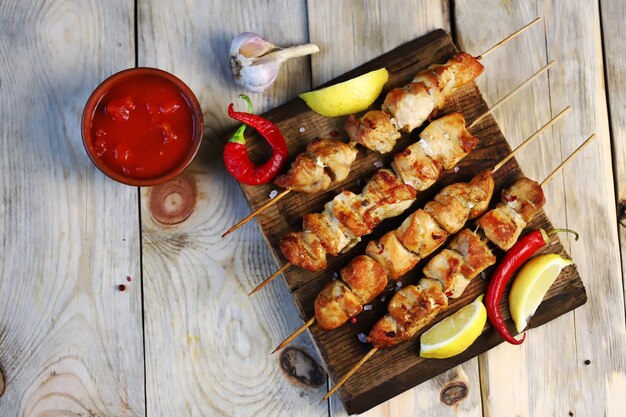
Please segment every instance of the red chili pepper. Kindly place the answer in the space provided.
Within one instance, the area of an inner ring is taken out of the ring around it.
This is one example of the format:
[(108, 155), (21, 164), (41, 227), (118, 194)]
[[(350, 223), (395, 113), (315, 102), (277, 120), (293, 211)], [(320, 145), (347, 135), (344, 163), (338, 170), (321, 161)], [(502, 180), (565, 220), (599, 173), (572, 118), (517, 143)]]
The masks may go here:
[(506, 325), (499, 307), (506, 285), (511, 279), (513, 275), (525, 262), (530, 257), (539, 249), (549, 242), (549, 235), (563, 231), (576, 234), (575, 240), (578, 240), (578, 235), (575, 231), (564, 229), (555, 229), (547, 233), (542, 229), (537, 229), (527, 234), (518, 240), (518, 242), (509, 249), (497, 267), (490, 281), (485, 298), (485, 304), (489, 320), (494, 327), (507, 342), (517, 345), (521, 344), (525, 340), (526, 334), (525, 332), (520, 340), (515, 339), (509, 332)]
[[(238, 96), (245, 100), (249, 107), (249, 113), (234, 111), (232, 102), (228, 108), (229, 117), (244, 123), (229, 140), (224, 149), (223, 157), (226, 168), (231, 175), (239, 181), (251, 185), (256, 185), (268, 183), (277, 175), (280, 169), (285, 164), (288, 153), (286, 141), (276, 125), (265, 118), (252, 114), (252, 105), (248, 96), (242, 95)], [(247, 125), (254, 128), (259, 132), (272, 148), (273, 154), (264, 164), (257, 166), (249, 159), (244, 133)]]

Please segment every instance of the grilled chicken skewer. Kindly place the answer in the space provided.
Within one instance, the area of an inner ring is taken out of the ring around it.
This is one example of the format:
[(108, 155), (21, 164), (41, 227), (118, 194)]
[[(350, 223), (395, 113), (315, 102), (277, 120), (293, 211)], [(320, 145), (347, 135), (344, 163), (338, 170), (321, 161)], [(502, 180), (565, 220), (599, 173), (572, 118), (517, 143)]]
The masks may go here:
[[(426, 266), (423, 271), (424, 275), (417, 284), (404, 287), (393, 296), (388, 306), (388, 313), (375, 324), (367, 339), (374, 347), (349, 371), (337, 383), (322, 399), (323, 402), (338, 389), (372, 356), (380, 349), (388, 348), (411, 338), (421, 329), (432, 321), (437, 314), (448, 307), (448, 298), (456, 298), (462, 294), (472, 278), (494, 263), (495, 258), (487, 246), (486, 241), (490, 241), (505, 251), (512, 246), (528, 223), (544, 206), (546, 200), (541, 188), (585, 147), (596, 135), (594, 133), (582, 144), (545, 179), (541, 184), (524, 177), (503, 191), (501, 203), (478, 219), (478, 226), (482, 231), (483, 237), (466, 228), (449, 243), (448, 248), (435, 256)], [(461, 257), (461, 264), (449, 261)], [(464, 253), (471, 254), (471, 261), (466, 257)]]
[[(326, 254), (336, 255), (349, 249), (383, 220), (400, 214), (412, 204), (418, 191), (426, 190), (441, 177), (444, 169), (450, 169), (476, 146), (478, 140), (467, 131), (463, 117), (458, 113), (452, 113), (434, 121), (420, 133), (421, 140), (395, 155), (391, 165), (394, 170), (382, 169), (375, 173), (359, 196), (347, 190), (342, 192), (326, 205), (322, 213), (308, 214), (303, 217), (303, 231), (289, 233), (280, 239), (280, 249), (289, 262), (256, 287), (250, 294), (255, 293), (292, 265), (315, 271), (323, 270), (327, 267)], [(485, 117), (538, 77), (553, 65), (552, 61), (503, 98), (479, 118)]]
[(468, 183), (455, 183), (444, 188), (422, 209), (418, 209), (405, 220), (398, 229), (389, 232), (379, 239), (369, 242), (366, 249), (366, 255), (357, 256), (340, 273), (341, 280), (332, 280), (322, 289), (315, 302), (315, 316), (282, 342), (272, 353), (284, 347), (316, 321), (322, 329), (329, 330), (337, 328), (362, 311), (364, 305), (368, 304), (385, 289), (389, 278), (395, 280), (407, 273), (422, 259), (429, 255), (443, 245), (448, 237), (458, 232), (468, 220), (476, 218), (486, 211), (493, 191), (493, 174), (503, 166), (518, 153), (571, 110), (569, 106), (533, 134), (490, 170), (478, 174)]
[(432, 65), (426, 70), (420, 71), (409, 84), (401, 88), (392, 89), (387, 95), (381, 110), (368, 111), (360, 120), (353, 116), (348, 117), (345, 128), (350, 140), (348, 144), (338, 139), (321, 139), (310, 144), (305, 152), (297, 156), (288, 172), (276, 178), (275, 185), (286, 189), (234, 225), (221, 236), (225, 237), (293, 191), (308, 193), (316, 193), (327, 189), (333, 184), (341, 182), (348, 176), (351, 166), (357, 155), (356, 143), (371, 150), (383, 153), (391, 152), (401, 132), (409, 132), (420, 126), (437, 112), (457, 89), (471, 82), (483, 72), (484, 68), (478, 61), (540, 21), (539, 17), (475, 58), (464, 52), (458, 53), (442, 65)]

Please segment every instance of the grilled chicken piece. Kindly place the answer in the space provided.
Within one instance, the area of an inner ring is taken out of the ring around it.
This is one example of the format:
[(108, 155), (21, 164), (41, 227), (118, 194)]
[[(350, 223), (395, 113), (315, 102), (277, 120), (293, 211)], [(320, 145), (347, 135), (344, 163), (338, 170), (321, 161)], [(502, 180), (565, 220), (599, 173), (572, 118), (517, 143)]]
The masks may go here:
[(502, 192), (502, 203), (500, 203), (492, 210), (488, 212), (479, 219), (478, 223), (489, 240), (490, 240), (503, 250), (508, 250), (517, 240), (528, 222), (542, 209), (545, 202), (545, 197), (540, 185), (536, 182), (525, 177), (518, 180), (512, 185)]
[(452, 298), (456, 298), (460, 296), (470, 281), (469, 279), (462, 274), (463, 257), (455, 251), (446, 248), (434, 256), (423, 269), (423, 272), (426, 277), (439, 281), (442, 285), (443, 290), (446, 296)]
[[(479, 76), (484, 70), (484, 66), (473, 56), (464, 52), (459, 52), (444, 64), (453, 70), (454, 76), (454, 82), (453, 91), (471, 82)], [(434, 69), (435, 73), (437, 73), (438, 69)]]
[(489, 211), (479, 218), (477, 222), (484, 232), (486, 237), (503, 250), (507, 250), (511, 248), (517, 240), (526, 225), (526, 223), (520, 214), (517, 213), (514, 209), (507, 205), (499, 203), (495, 208)]
[(451, 234), (453, 234), (462, 229), (469, 215), (471, 209), (467, 206), (459, 199), (453, 196), (438, 197), (440, 201), (432, 200), (427, 203), (424, 207), (424, 211), (431, 215), (441, 227)]
[(422, 147), (426, 155), (440, 163), (445, 170), (451, 169), (478, 144), (479, 140), (466, 130), (464, 117), (459, 113), (452, 113), (433, 121), (424, 129), (420, 135), (421, 139), (424, 143)]
[(323, 164), (317, 163), (316, 158), (306, 153), (298, 155), (293, 163), (287, 173), (279, 176), (274, 180), (274, 184), (282, 188), (289, 188), (297, 192), (312, 193), (316, 193), (324, 190), (328, 188), (333, 181), (327, 172), (326, 174)]
[(391, 166), (404, 183), (410, 185), (418, 191), (422, 191), (433, 185), (441, 176), (443, 169), (442, 165), (438, 161), (431, 158), (424, 152), (424, 145), (423, 140), (421, 140), (411, 145), (402, 151), (395, 154)]
[(435, 99), (431, 95), (425, 85), (420, 82), (414, 82), (400, 88), (394, 88), (388, 93), (382, 106), (383, 111), (388, 112), (392, 117), (391, 121), (397, 129), (403, 132), (410, 132), (423, 124), (436, 109)]
[(495, 263), (496, 259), (488, 247), (486, 242), (482, 241), (479, 236), (472, 232), (470, 229), (466, 228), (457, 234), (448, 244), (448, 248), (456, 252), (462, 256), (463, 261), (460, 272), (463, 276), (469, 280), (473, 279), (480, 273)]
[(447, 307), (447, 298), (442, 291), (442, 286), (438, 281), (423, 277), (416, 286), (407, 286), (398, 291), (391, 300), (388, 307), (389, 313), (377, 322), (369, 334), (368, 341), (378, 348), (387, 348), (411, 337), (431, 321), (438, 312)]
[(346, 179), (350, 171), (351, 167), (357, 156), (358, 152), (354, 144), (348, 144), (336, 139), (315, 139), (307, 146), (307, 153), (316, 158), (316, 162), (322, 164), (331, 178), (333, 182), (340, 182)]
[(387, 112), (379, 110), (373, 110), (368, 112), (358, 120), (353, 114), (347, 118), (344, 128), (350, 139), (350, 141), (358, 143), (371, 150), (382, 153), (386, 153), (391, 151), (395, 145), (400, 135), (392, 123), (391, 117)]
[(381, 265), (373, 259), (365, 255), (359, 255), (352, 260), (347, 266), (340, 271), (341, 278), (346, 283), (362, 304), (368, 304), (379, 294), (383, 291), (387, 283), (387, 275)]
[(407, 218), (395, 232), (399, 240), (405, 247), (413, 252), (421, 259), (425, 258), (444, 243), (448, 235), (446, 231), (442, 229), (432, 217), (422, 209), (418, 209)]
[(332, 255), (337, 255), (355, 239), (355, 236), (332, 215), (325, 211), (321, 213), (304, 214), (303, 219), (303, 230), (314, 233), (319, 238), (322, 245), (326, 251)]
[(305, 231), (303, 232), (290, 232), (281, 238), (279, 244), (281, 250), (283, 254), (292, 264), (305, 269), (316, 271), (325, 269), (327, 265), (326, 258), (326, 252), (319, 238), (314, 233)]
[(352, 164), (356, 158), (358, 152), (354, 147), (339, 140), (331, 139), (314, 139), (307, 147), (307, 151), (297, 156), (287, 173), (277, 177), (274, 182), (279, 187), (292, 189), (299, 192), (314, 193), (326, 190), (333, 181), (338, 182), (342, 181), (348, 176)]
[(368, 210), (369, 216), (376, 224), (385, 219), (396, 216), (407, 210), (414, 201), (416, 197), (416, 190), (412, 187), (403, 183), (390, 169), (381, 169), (376, 172), (364, 188), (362, 195), (376, 195), (381, 199), (374, 208)]
[(339, 194), (330, 202), (326, 204), (325, 209), (328, 213), (332, 215), (355, 236), (362, 236), (368, 234), (372, 231), (372, 227), (364, 220), (363, 214), (363, 210), (359, 210), (362, 200), (360, 196), (355, 194), (347, 190), (345, 190)]
[(472, 209), (478, 204), (484, 207), (486, 202), (489, 202), (491, 195), (486, 193), (482, 187), (475, 186), (471, 183), (455, 183), (444, 188), (436, 195), (434, 199), (425, 205), (424, 210), (428, 213), (448, 232), (453, 234), (461, 230), (463, 226), (470, 216)]
[(358, 298), (345, 284), (338, 280), (333, 280), (324, 286), (324, 287), (318, 295), (314, 303), (316, 320), (318, 324), (322, 329), (327, 330), (335, 329), (343, 324), (351, 317), (362, 311), (362, 306)]
[(472, 208), (469, 215), (469, 219), (473, 219), (483, 214), (487, 210), (490, 201), (493, 194), (494, 188), (494, 182), (492, 172), (489, 170), (478, 174), (471, 180), (470, 185), (473, 187), (480, 189), (486, 196), (483, 200), (475, 204)]
[(366, 254), (378, 262), (387, 272), (390, 279), (396, 279), (403, 275), (414, 267), (418, 263), (420, 258), (403, 246), (396, 236), (395, 231), (391, 231), (382, 236), (378, 241), (374, 240), (369, 242), (365, 250)]
[(423, 84), (427, 89), (429, 93), (434, 100), (436, 109), (442, 108), (445, 103), (445, 97), (442, 90), (443, 84), (433, 71), (424, 70), (421, 71), (414, 77), (413, 82), (418, 82)]
[(545, 197), (541, 186), (536, 182), (525, 177), (518, 180), (512, 185), (502, 192), (502, 201), (516, 211), (523, 218), (525, 222), (529, 222), (542, 208), (545, 204)]

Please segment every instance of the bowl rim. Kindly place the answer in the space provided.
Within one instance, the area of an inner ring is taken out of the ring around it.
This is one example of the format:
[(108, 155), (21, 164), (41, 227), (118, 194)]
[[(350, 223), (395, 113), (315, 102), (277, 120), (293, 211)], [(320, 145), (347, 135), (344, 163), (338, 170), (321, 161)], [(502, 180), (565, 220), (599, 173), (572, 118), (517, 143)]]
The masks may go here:
[[(95, 88), (87, 100), (83, 110), (81, 121), (81, 132), (83, 145), (87, 154), (94, 165), (104, 174), (115, 181), (132, 186), (152, 186), (164, 183), (174, 178), (183, 172), (191, 163), (199, 151), (203, 138), (204, 124), (202, 110), (197, 98), (191, 89), (180, 79), (173, 74), (157, 68), (149, 67), (136, 67), (122, 70), (109, 76)], [(190, 108), (194, 125), (191, 148), (184, 159), (171, 170), (157, 177), (147, 178), (135, 178), (123, 175), (104, 163), (104, 161), (94, 155), (89, 146), (93, 141), (91, 127), (94, 111), (104, 95), (115, 85), (123, 80), (139, 75), (154, 75), (164, 79), (175, 85), (183, 95)]]

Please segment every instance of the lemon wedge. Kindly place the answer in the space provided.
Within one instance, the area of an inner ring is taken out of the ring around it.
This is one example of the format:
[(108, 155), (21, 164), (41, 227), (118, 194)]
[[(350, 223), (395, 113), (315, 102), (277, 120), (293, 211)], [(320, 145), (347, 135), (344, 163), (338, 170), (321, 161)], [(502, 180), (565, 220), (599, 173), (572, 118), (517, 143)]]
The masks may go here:
[(482, 302), (483, 294), (474, 301), (434, 326), (421, 336), (420, 345), (420, 356), (426, 358), (446, 358), (454, 356), (466, 350), (481, 334), (487, 319), (487, 313), (484, 305)]
[(304, 93), (299, 95), (312, 110), (325, 117), (333, 117), (342, 116), (359, 112), (369, 107), (376, 99), (380, 94), (384, 85), (389, 79), (388, 71), (384, 68), (381, 69), (369, 72), (356, 78), (314, 91)]
[(563, 268), (573, 263), (572, 260), (566, 259), (557, 254), (547, 254), (535, 257), (526, 263), (518, 273), (512, 285), (509, 295), (509, 305), (510, 311), (518, 332), (522, 332), (537, 309), (551, 285), (553, 284)]

